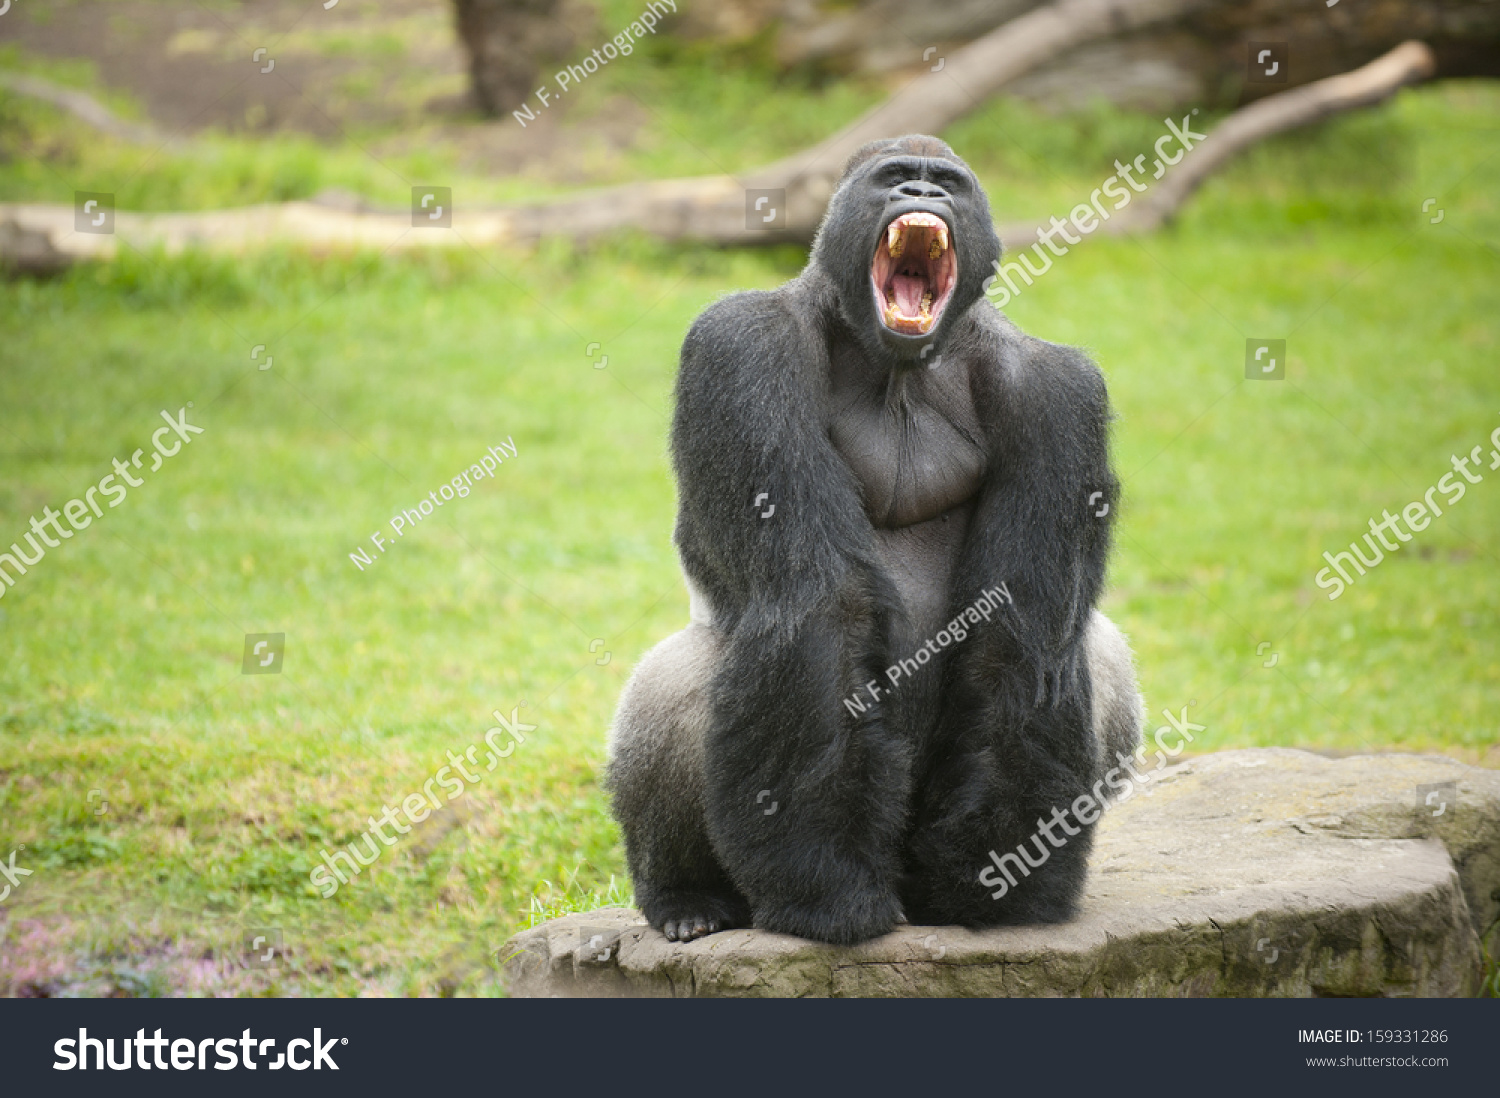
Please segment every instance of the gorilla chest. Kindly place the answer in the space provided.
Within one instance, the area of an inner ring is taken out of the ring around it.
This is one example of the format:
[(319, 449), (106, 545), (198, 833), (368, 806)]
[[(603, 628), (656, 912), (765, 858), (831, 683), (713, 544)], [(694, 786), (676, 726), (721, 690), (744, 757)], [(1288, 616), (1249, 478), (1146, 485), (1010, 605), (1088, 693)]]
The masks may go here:
[(875, 528), (877, 551), (905, 606), (907, 618), (891, 641), (904, 651), (937, 630), (948, 609), (953, 568), (962, 550), (974, 499), (982, 483), (987, 461), (981, 431), (965, 377), (940, 369), (892, 377), (885, 385), (834, 384), (830, 432), (834, 445), (862, 485), (866, 509)]
[(834, 384), (829, 433), (834, 445), (862, 485), (866, 509), (875, 527), (894, 531), (934, 520), (973, 498), (979, 488), (987, 464), (982, 435), (966, 380), (950, 366), (887, 377), (882, 384)]

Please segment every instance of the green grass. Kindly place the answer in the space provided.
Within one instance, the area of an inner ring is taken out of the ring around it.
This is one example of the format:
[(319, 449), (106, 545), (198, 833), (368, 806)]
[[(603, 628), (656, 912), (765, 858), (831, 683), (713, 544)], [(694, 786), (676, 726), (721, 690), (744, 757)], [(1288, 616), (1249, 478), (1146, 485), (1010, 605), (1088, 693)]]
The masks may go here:
[[(674, 502), (665, 444), (676, 349), (695, 313), (731, 288), (778, 285), (801, 267), (796, 248), (727, 253), (624, 238), (587, 251), (315, 258), (276, 251), (244, 259), (131, 255), (45, 283), (7, 283), (0, 300), (0, 541), (92, 486), (187, 401), (203, 433), (90, 528), (53, 551), (0, 600), (0, 851), (35, 871), (0, 909), (0, 993), (491, 994), (494, 953), (513, 930), (550, 914), (629, 899), (620, 844), (597, 784), (612, 707), (638, 655), (687, 619), (670, 539)], [(1177, 227), (1139, 241), (1089, 239), (1007, 309), (1031, 333), (1087, 347), (1106, 371), (1117, 410), (1116, 461), (1127, 488), (1107, 610), (1132, 637), (1151, 708), (1193, 706), (1201, 751), (1268, 743), (1340, 751), (1417, 750), (1497, 763), (1500, 475), (1492, 473), (1415, 541), (1332, 603), (1312, 584), (1324, 550), (1343, 548), (1374, 517), (1414, 500), (1500, 423), (1495, 132), (1500, 94), (1475, 83), (1409, 92), (1385, 108), (1267, 144), (1207, 186)], [(336, 183), (399, 203), (406, 186), (351, 145), (217, 135), (199, 153), (157, 157), (83, 136), (47, 110), (6, 96), (0, 196), (66, 202), (72, 188), (116, 190), (122, 207), (208, 206), (302, 195)], [(685, 54), (609, 74), (599, 93), (658, 96), (644, 144), (609, 169), (661, 175), (747, 166), (789, 151), (857, 111), (867, 92), (770, 84), (748, 61), (704, 101), (712, 60)], [(1160, 118), (1101, 110), (1061, 120), (998, 102), (946, 134), (982, 171), (1000, 218), (1062, 212), (1162, 132)], [(484, 779), (327, 901), (307, 881), (319, 852), (356, 838), (370, 815), (412, 792), (521, 702), (536, 732)], [(386, 523), (510, 436), (519, 452), (478, 488), (393, 542)], [(1288, 381), (1243, 381), (1246, 337), (1288, 339)], [(241, 675), (244, 634), (288, 633), (283, 674)], [(276, 973), (239, 966), (242, 933), (280, 927), (289, 958)], [(362, 546), (377, 560), (360, 572), (347, 555)], [(1420, 210), (1429, 195), (1446, 214), (1436, 226)], [(267, 372), (250, 361), (257, 344), (275, 358)]]

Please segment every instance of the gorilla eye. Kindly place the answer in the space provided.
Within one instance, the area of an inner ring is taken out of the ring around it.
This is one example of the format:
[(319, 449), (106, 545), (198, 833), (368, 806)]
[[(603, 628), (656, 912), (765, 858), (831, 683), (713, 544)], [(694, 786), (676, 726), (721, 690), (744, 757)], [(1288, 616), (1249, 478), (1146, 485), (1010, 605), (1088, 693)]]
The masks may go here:
[(968, 179), (963, 173), (945, 169), (940, 169), (932, 173), (932, 180), (951, 192), (966, 190), (968, 186)]

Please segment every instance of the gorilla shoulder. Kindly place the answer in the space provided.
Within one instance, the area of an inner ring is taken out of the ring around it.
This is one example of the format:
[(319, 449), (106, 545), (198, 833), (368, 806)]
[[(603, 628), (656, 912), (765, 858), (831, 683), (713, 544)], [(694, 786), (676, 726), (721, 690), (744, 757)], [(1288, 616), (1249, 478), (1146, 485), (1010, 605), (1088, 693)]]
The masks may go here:
[(818, 325), (819, 309), (818, 295), (808, 293), (807, 279), (798, 277), (774, 289), (737, 291), (720, 298), (704, 309), (689, 329), (682, 346), (682, 363), (684, 370), (699, 362), (720, 371), (736, 359), (763, 362), (768, 349), (804, 350)]
[(986, 365), (978, 381), (981, 387), (993, 387), (999, 399), (1034, 407), (1037, 413), (1055, 421), (1058, 416), (1076, 412), (1092, 418), (1107, 414), (1108, 398), (1104, 376), (1094, 361), (1081, 348), (1046, 341), (1023, 332), (999, 311), (982, 301), (973, 306), (972, 315), (980, 334), (981, 352), (978, 358)]

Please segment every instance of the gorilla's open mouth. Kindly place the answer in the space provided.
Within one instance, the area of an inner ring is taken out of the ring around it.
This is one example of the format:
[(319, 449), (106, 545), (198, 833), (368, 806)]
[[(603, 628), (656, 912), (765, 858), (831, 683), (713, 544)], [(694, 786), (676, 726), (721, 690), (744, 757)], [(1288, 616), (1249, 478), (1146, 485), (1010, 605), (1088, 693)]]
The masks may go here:
[(930, 332), (941, 317), (956, 284), (957, 263), (946, 223), (935, 214), (911, 211), (889, 222), (883, 239), (877, 245), (871, 269), (871, 276), (882, 321), (889, 330), (906, 335), (921, 335)]

